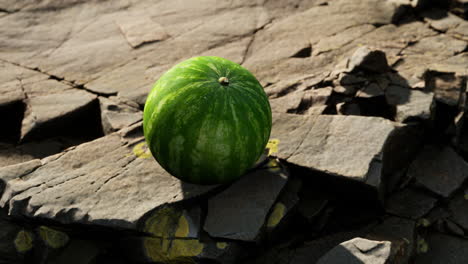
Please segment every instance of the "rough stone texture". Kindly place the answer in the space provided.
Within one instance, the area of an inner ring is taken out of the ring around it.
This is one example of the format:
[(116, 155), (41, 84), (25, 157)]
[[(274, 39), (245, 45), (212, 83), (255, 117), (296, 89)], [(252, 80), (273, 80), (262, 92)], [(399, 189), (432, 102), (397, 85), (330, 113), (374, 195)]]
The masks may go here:
[(367, 178), (369, 167), (375, 158), (379, 156), (390, 133), (396, 128), (392, 122), (381, 118), (349, 116), (332, 116), (328, 115), (314, 116), (307, 116), (280, 114), (275, 114), (273, 120), (272, 138), (278, 138), (280, 141), (277, 155), (291, 163), (363, 182), (372, 179)]
[(362, 238), (354, 238), (354, 239), (341, 243), (319, 259), (318, 264), (347, 263), (365, 264), (366, 263), (379, 264), (383, 264), (388, 263), (390, 255), (391, 242), (387, 241), (375, 241), (369, 240)]
[(464, 85), (466, 81), (464, 77), (458, 76), (453, 73), (444, 73), (430, 72), (426, 74), (426, 90), (434, 91), (435, 99), (443, 103), (454, 106), (458, 106), (459, 104), (461, 95), (464, 90)]
[(96, 100), (96, 96), (90, 94), (84, 91), (76, 90), (71, 90), (60, 93), (34, 97), (27, 100), (27, 107), (22, 124), (21, 133), (21, 139), (24, 140), (30, 138), (38, 137), (37, 133), (46, 126), (52, 127), (54, 126), (53, 122), (58, 123), (61, 119), (72, 118), (69, 116), (77, 115), (84, 109), (92, 104)]
[(42, 165), (28, 174), (19, 174), (14, 178), (10, 176), (2, 181), (7, 185), (1, 199), (3, 205), (8, 204), (11, 215), (43, 218), (67, 224), (73, 223), (92, 224), (117, 228), (136, 229), (138, 220), (146, 213), (166, 203), (172, 203), (190, 198), (202, 194), (214, 187), (200, 186), (183, 183), (168, 174), (155, 162), (150, 155), (146, 156), (133, 144), (122, 134), (113, 134), (85, 144), (69, 149), (63, 153), (52, 156), (42, 160)]
[(109, 99), (104, 97), (99, 97), (100, 106), (101, 112), (101, 119), (103, 130), (105, 134), (109, 134), (116, 131), (129, 126), (133, 124), (142, 120), (143, 113), (138, 110), (138, 105), (131, 101), (126, 101), (119, 98), (113, 98)]
[(389, 68), (385, 54), (385, 53), (379, 50), (370, 50), (368, 47), (364, 46), (357, 49), (353, 55), (352, 55), (348, 64), (349, 70), (352, 71), (359, 69), (374, 72), (381, 73), (385, 72), (389, 70)]
[(394, 263), (408, 263), (409, 260), (414, 253), (414, 249), (416, 244), (415, 231), (416, 223), (413, 221), (402, 218), (394, 217), (390, 217), (385, 219), (382, 223), (378, 225), (369, 232), (365, 237), (372, 240), (379, 240), (381, 241), (386, 240), (391, 242), (391, 255)]
[(299, 247), (293, 252), (289, 258), (289, 263), (294, 264), (316, 263), (320, 258), (335, 247), (341, 243), (352, 239), (356, 237), (360, 237), (364, 235), (368, 231), (369, 227), (363, 227), (365, 228), (360, 228), (347, 232), (339, 232), (334, 234), (322, 236), (322, 237), (308, 241), (303, 245)]
[(465, 234), (468, 235), (468, 213), (466, 209), (468, 205), (468, 189), (467, 187), (467, 191), (463, 192), (458, 195), (449, 203), (449, 207), (452, 213), (452, 217), (453, 221), (454, 221), (465, 230)]
[(59, 153), (69, 147), (83, 143), (87, 141), (86, 139), (76, 139), (64, 137), (56, 137), (48, 139), (28, 142), (20, 145), (8, 144), (0, 144), (0, 166), (6, 166), (20, 163), (35, 159), (41, 159), (54, 154)]
[(387, 200), (386, 205), (386, 211), (393, 214), (403, 217), (410, 218), (416, 220), (423, 216), (431, 210), (434, 206), (437, 199), (427, 195), (420, 191), (408, 188), (398, 192), (393, 195)]
[(465, 250), (468, 246), (468, 240), (460, 238), (437, 233), (431, 233), (426, 239), (428, 247), (427, 252), (418, 255), (415, 259), (415, 263), (419, 264), (426, 263), (442, 264), (443, 263), (451, 264), (460, 263), (464, 263), (468, 261), (468, 252)]
[(434, 97), (434, 93), (421, 91), (412, 89), (409, 88), (407, 83), (400, 84), (391, 84), (385, 88), (385, 93), (386, 101), (389, 105), (396, 106), (396, 111), (395, 120), (399, 122), (407, 122), (416, 119), (426, 120), (431, 118), (433, 114), (435, 106)]
[(259, 235), (260, 229), (264, 224), (267, 214), (287, 181), (288, 177), (287, 172), (278, 167), (274, 168), (260, 169), (255, 171), (244, 176), (223, 192), (209, 199), (208, 204), (208, 212), (204, 228), (211, 236), (225, 238), (247, 241), (254, 241)]
[(415, 178), (417, 182), (432, 191), (444, 197), (450, 196), (455, 190), (459, 188), (465, 179), (468, 178), (468, 164), (449, 147), (431, 146), (426, 146), (412, 163), (409, 168), (408, 174), (411, 178)]
[[(313, 263), (342, 242), (358, 237), (391, 242), (389, 263), (409, 263), (412, 258), (423, 264), (446, 259), (455, 263), (467, 262), (463, 250), (449, 251), (462, 245), (461, 240), (444, 235), (437, 250), (431, 253), (434, 230), (460, 237), (467, 235), (465, 207), (467, 150), (465, 125), (468, 52), (467, 0), (434, 1), (384, 0), (349, 1), (345, 0), (172, 1), (128, 0), (102, 1), (23, 1), (5, 0), (0, 2), (0, 152), (1, 229), (0, 263), (195, 263)], [(184, 184), (165, 173), (152, 158), (143, 142), (139, 122), (147, 94), (158, 77), (175, 64), (191, 57), (202, 55), (220, 56), (241, 64), (252, 72), (264, 87), (274, 113), (274, 129), (266, 149), (249, 176), (264, 173), (275, 175), (279, 167), (271, 162), (276, 157), (289, 173), (288, 179), (252, 184), (249, 177), (232, 185), (205, 187)], [(415, 235), (415, 223), (417, 219), (419, 238)], [(233, 199), (243, 204), (225, 204)], [(225, 236), (215, 238), (209, 231)], [(211, 208), (218, 203), (221, 210)], [(390, 217), (385, 213), (407, 218)]]
[(326, 103), (332, 92), (331, 87), (325, 87), (325, 88), (303, 91), (297, 91), (289, 93), (284, 96), (274, 98), (270, 99), (270, 103), (272, 112), (285, 113), (295, 113), (302, 114), (304, 113), (321, 114), (326, 107)]

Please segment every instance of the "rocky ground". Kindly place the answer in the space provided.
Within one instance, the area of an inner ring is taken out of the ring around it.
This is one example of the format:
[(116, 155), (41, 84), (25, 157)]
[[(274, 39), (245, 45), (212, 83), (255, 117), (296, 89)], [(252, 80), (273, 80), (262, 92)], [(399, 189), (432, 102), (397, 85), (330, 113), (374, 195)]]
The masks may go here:
[[(22, 1), (4, 0), (0, 4), (0, 201), (0, 263), (68, 263), (72, 264), (131, 263), (247, 263), (251, 264), (360, 263), (468, 263), (468, 134), (466, 97), (468, 68), (468, 2), (464, 0), (439, 1), (383, 0), (275, 0), (239, 1), (61, 0)], [(159, 76), (176, 63), (197, 55), (216, 55), (240, 63), (256, 75), (269, 97), (273, 112), (273, 131), (264, 156), (248, 174), (230, 185), (202, 186), (184, 183), (167, 174), (154, 160), (146, 147), (142, 133), (142, 111), (146, 96)]]

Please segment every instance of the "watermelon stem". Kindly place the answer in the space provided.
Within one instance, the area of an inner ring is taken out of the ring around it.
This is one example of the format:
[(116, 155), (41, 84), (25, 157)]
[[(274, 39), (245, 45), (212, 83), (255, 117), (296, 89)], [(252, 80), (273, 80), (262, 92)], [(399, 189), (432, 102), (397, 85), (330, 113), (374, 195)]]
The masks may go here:
[(219, 83), (223, 85), (228, 85), (229, 83), (229, 81), (227, 77), (220, 77), (218, 80)]

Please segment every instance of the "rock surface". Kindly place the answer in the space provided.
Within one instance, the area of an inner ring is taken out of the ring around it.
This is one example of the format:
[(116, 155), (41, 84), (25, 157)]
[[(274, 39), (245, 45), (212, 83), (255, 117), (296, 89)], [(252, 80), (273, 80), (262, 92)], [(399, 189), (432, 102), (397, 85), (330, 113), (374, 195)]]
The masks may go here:
[(336, 247), (320, 258), (317, 264), (338, 263), (368, 263), (383, 264), (388, 263), (390, 255), (391, 242), (387, 241), (374, 241), (361, 238), (354, 238), (354, 239), (344, 242), (340, 244)]
[[(0, 167), (0, 263), (233, 263), (266, 264), (344, 263), (355, 260), (363, 263), (466, 263), (468, 177), (467, 173), (468, 147), (467, 117), (468, 37), (467, 4), (465, 0), (438, 1), (380, 0), (346, 1), (291, 0), (247, 1), (156, 1), (19, 1), (7, 0), (0, 3)], [(183, 183), (168, 174), (154, 161), (145, 144), (141, 129), (142, 112), (147, 95), (155, 81), (173, 65), (191, 57), (207, 55), (224, 57), (242, 65), (253, 73), (265, 89), (273, 112), (273, 130), (264, 154), (246, 176), (231, 184), (216, 186), (200, 186)]]

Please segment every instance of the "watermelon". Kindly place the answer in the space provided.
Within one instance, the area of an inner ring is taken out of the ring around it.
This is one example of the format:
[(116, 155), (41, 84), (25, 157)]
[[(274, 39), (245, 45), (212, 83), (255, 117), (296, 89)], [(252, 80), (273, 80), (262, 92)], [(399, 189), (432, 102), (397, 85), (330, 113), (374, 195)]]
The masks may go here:
[(233, 62), (223, 58), (211, 56), (201, 56), (186, 60), (174, 66), (159, 78), (149, 94), (144, 107), (143, 126), (146, 142), (154, 158), (167, 172), (185, 182), (200, 184), (217, 184), (230, 182), (238, 178), (254, 165), (263, 152), (269, 138), (272, 124), (271, 108), (263, 88), (254, 76), (248, 70)]

